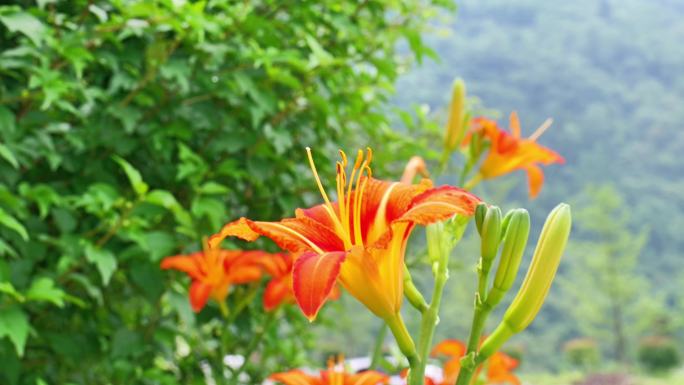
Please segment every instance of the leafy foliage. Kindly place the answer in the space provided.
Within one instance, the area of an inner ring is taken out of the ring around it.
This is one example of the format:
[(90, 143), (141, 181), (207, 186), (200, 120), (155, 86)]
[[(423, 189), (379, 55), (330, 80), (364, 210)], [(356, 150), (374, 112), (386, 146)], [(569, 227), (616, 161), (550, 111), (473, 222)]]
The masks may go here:
[[(270, 336), (261, 347), (262, 366), (247, 365), (250, 380), (258, 382), (271, 368), (302, 364), (304, 350), (311, 348), (303, 319), (291, 308), (266, 330), (260, 301), (250, 301), (228, 330), (213, 307), (195, 317), (188, 306), (184, 288), (157, 267), (162, 256), (198, 249), (202, 237), (217, 230), (224, 221), (244, 214), (269, 219), (291, 211), (306, 198), (312, 182), (302, 170), (303, 146), (317, 147), (316, 157), (324, 157), (339, 145), (392, 135), (383, 105), (408, 59), (432, 54), (419, 37), (427, 18), (450, 3), (443, 1), (300, 2), (295, 5), (277, 1), (237, 2), (133, 1), (82, 1), (24, 1), (0, 7), (0, 237), (0, 382), (9, 384), (60, 383), (204, 383), (208, 376), (220, 381), (224, 369), (222, 345), (231, 347), (231, 353), (247, 354), (250, 339), (261, 333)], [(259, 292), (259, 286), (237, 288), (228, 305)], [(406, 39), (413, 53), (405, 57), (396, 54), (397, 41)], [(202, 370), (202, 360), (214, 370)]]

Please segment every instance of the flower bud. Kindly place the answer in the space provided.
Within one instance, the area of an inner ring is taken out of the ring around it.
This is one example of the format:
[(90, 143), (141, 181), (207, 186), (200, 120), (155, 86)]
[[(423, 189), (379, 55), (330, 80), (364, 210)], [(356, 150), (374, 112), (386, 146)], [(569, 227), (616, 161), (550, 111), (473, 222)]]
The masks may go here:
[(482, 234), (482, 226), (487, 210), (487, 204), (483, 202), (480, 202), (476, 208), (474, 218), (475, 216), (475, 221), (477, 230), (480, 235)]
[(452, 96), (446, 128), (445, 147), (448, 151), (453, 151), (459, 144), (463, 136), (466, 125), (464, 119), (466, 113), (465, 108), (465, 101), (466, 91), (465, 84), (462, 79), (455, 79), (452, 89)]
[(531, 264), (521, 288), (504, 315), (503, 320), (482, 346), (481, 353), (486, 357), (494, 353), (510, 336), (523, 330), (531, 323), (538, 313), (548, 293), (569, 237), (572, 222), (570, 206), (562, 202), (549, 214), (543, 228), (535, 250)]
[(491, 307), (497, 305), (512, 286), (514, 282), (524, 253), (528, 238), (530, 229), (530, 218), (526, 209), (517, 209), (511, 211), (505, 216), (503, 228), (505, 232), (502, 251), (493, 285), (487, 297), (487, 304)]
[(482, 225), (481, 238), (481, 245), (482, 267), (484, 271), (488, 271), (497, 254), (501, 239), (501, 211), (499, 207), (495, 206), (492, 206), (487, 209)]
[(429, 260), (431, 265), (442, 260), (446, 252), (444, 223), (442, 222), (437, 222), (426, 226), (426, 235), (428, 254)]

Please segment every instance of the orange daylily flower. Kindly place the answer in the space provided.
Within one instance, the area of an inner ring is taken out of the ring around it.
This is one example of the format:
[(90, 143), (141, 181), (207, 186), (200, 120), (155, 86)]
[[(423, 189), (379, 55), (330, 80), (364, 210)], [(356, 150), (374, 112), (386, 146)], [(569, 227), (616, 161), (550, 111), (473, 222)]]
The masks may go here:
[[(452, 339), (448, 339), (441, 342), (435, 346), (431, 354), (432, 356), (445, 355), (448, 359), (444, 365), (443, 380), (440, 385), (454, 384), (457, 380), (461, 365), (460, 363), (461, 359), (467, 352), (466, 346), (463, 342)], [(520, 381), (512, 372), (519, 364), (517, 360), (501, 352), (497, 352), (488, 359), (486, 363), (486, 384), (506, 384), (521, 385)], [(478, 368), (474, 377), (477, 378), (482, 368)], [(435, 382), (430, 380), (431, 385)]]
[(214, 299), (223, 307), (231, 285), (248, 283), (259, 280), (262, 275), (262, 268), (258, 261), (262, 258), (266, 258), (270, 254), (260, 251), (225, 250), (217, 248), (206, 248), (205, 250), (186, 255), (177, 255), (164, 258), (161, 263), (161, 268), (178, 270), (186, 273), (192, 280), (189, 292), (191, 306), (195, 312), (199, 312), (205, 305), (209, 298)]
[(299, 370), (292, 370), (287, 372), (277, 373), (270, 376), (269, 379), (287, 385), (369, 385), (388, 384), (390, 380), (388, 376), (380, 372), (369, 370), (354, 374), (350, 374), (345, 372), (342, 359), (340, 358), (339, 362), (329, 361), (327, 370), (321, 370), (318, 376), (311, 375)]
[[(272, 311), (281, 304), (286, 303), (294, 303), (296, 302), (292, 284), (293, 257), (289, 254), (285, 253), (275, 253), (266, 258), (258, 258), (258, 262), (271, 277), (265, 289), (263, 297), (263, 306), (266, 311)], [(340, 295), (339, 289), (335, 286), (330, 295), (330, 299), (337, 299)]]
[[(564, 159), (560, 155), (548, 148), (540, 145), (536, 141), (551, 124), (551, 120), (547, 120), (540, 128), (528, 138), (521, 138), (520, 122), (516, 113), (512, 112), (510, 116), (510, 133), (499, 127), (495, 121), (483, 117), (473, 118), (471, 135), (480, 135), (489, 140), (491, 146), (487, 155), (480, 167), (477, 178), (487, 179), (497, 177), (518, 170), (527, 171), (530, 197), (534, 198), (540, 191), (543, 184), (544, 175), (540, 165), (547, 165), (555, 163), (564, 163)], [(470, 135), (466, 140), (470, 140)]]
[(343, 287), (379, 317), (386, 319), (397, 316), (403, 299), (403, 274), (404, 254), (408, 237), (416, 224), (424, 225), (448, 219), (456, 214), (472, 215), (480, 199), (459, 188), (448, 186), (433, 188), (429, 179), (415, 185), (406, 183), (381, 181), (371, 177), (370, 165), (372, 154), (369, 148), (366, 155), (359, 150), (350, 174), (347, 174), (347, 157), (340, 151), (342, 160), (337, 163), (337, 203), (330, 200), (319, 178), (310, 150), (307, 149), (310, 165), (325, 203), (306, 209), (297, 209), (294, 218), (287, 218), (277, 222), (253, 221), (244, 217), (226, 225), (216, 234), (209, 239), (210, 247), (218, 247), (222, 240), (229, 236), (236, 236), (249, 241), (265, 236), (273, 240), (282, 248), (298, 255), (293, 268), (293, 287), (297, 303), (308, 319), (313, 320), (333, 289), (335, 282), (339, 281)]

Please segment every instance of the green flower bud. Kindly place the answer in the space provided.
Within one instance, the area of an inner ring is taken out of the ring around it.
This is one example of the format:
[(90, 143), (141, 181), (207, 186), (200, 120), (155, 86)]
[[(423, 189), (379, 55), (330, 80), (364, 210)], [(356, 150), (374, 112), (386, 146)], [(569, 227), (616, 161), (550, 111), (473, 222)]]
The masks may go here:
[(431, 265), (444, 259), (449, 257), (444, 255), (446, 253), (445, 238), (444, 222), (437, 222), (426, 226), (426, 235), (428, 254), (429, 260)]
[(570, 206), (562, 202), (549, 214), (543, 228), (534, 253), (532, 261), (524, 281), (518, 293), (504, 315), (503, 320), (482, 346), (481, 353), (485, 358), (492, 354), (509, 338), (514, 334), (522, 331), (531, 323), (538, 313), (548, 293), (554, 278), (569, 237), (572, 222)]
[(512, 286), (515, 281), (528, 239), (530, 228), (530, 220), (529, 213), (524, 209), (517, 209), (509, 212), (505, 217), (503, 226), (506, 230), (503, 242), (503, 246), (496, 274), (492, 288), (487, 297), (487, 302), (488, 306), (493, 307), (498, 304)]
[(481, 246), (482, 266), (484, 271), (488, 271), (493, 261), (496, 257), (501, 240), (501, 217), (502, 217), (500, 208), (496, 206), (492, 206), (487, 209), (482, 225), (481, 238)]
[(447, 121), (444, 145), (448, 151), (452, 151), (459, 145), (464, 134), (466, 125), (464, 121), (464, 117), (466, 114), (465, 106), (466, 92), (465, 84), (462, 79), (455, 79), (452, 89), (452, 98), (449, 110), (448, 121)]
[(483, 202), (478, 204), (476, 208), (474, 218), (475, 216), (475, 221), (477, 230), (480, 235), (482, 234), (482, 225), (488, 208), (486, 203)]

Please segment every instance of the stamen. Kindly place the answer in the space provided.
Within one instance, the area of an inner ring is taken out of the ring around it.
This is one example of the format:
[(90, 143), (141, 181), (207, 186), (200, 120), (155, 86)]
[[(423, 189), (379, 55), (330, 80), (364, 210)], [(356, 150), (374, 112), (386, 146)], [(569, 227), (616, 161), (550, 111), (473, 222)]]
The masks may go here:
[(547, 118), (540, 126), (528, 139), (534, 141), (535, 141), (551, 126), (553, 122), (553, 118)]
[(307, 154), (311, 168), (320, 191), (323, 198), (325, 202), (324, 208), (334, 224), (338, 233), (341, 237), (345, 243), (351, 243), (351, 241), (343, 238), (342, 236), (346, 234), (344, 228), (335, 212), (333, 207), (326, 193), (316, 169), (315, 164), (313, 160), (311, 149), (308, 147), (306, 147)]

